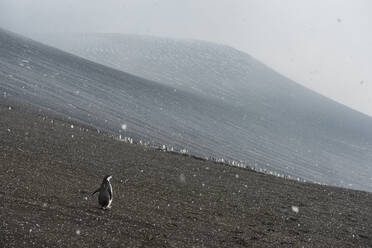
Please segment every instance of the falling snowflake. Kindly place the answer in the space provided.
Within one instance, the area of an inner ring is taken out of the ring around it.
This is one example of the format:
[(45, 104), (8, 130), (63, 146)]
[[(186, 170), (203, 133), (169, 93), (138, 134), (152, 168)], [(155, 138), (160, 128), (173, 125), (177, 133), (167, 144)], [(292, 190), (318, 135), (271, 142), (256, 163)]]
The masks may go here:
[(126, 131), (127, 127), (127, 125), (126, 124), (122, 124), (121, 127), (122, 130)]
[(237, 178), (238, 180), (239, 176), (238, 173), (237, 175), (236, 173), (235, 178)]
[(75, 126), (71, 124), (71, 128), (73, 129), (74, 127)]
[(179, 179), (181, 183), (186, 183), (186, 178), (184, 174), (182, 174), (184, 173), (180, 174)]
[(299, 207), (295, 206), (292, 206), (291, 208), (293, 212), (298, 213), (299, 211)]
[(81, 234), (81, 232), (78, 228), (78, 230), (76, 230), (76, 234), (79, 235)]

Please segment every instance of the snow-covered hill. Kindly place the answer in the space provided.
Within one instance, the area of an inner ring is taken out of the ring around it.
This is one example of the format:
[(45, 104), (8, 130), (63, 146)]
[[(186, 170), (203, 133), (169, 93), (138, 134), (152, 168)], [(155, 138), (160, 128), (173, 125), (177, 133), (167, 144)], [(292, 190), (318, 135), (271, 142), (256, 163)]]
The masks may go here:
[(90, 60), (91, 62), (4, 31), (0, 31), (0, 91), (3, 96), (25, 101), (45, 107), (100, 128), (115, 132), (117, 136), (129, 136), (181, 149), (185, 148), (195, 155), (219, 157), (243, 162), (250, 165), (309, 180), (341, 186), (372, 191), (372, 119), (308, 90), (273, 71), (247, 55), (229, 47), (196, 41), (182, 41), (136, 36), (108, 35), (60, 36), (53, 41), (44, 37), (43, 42), (53, 45)]
[[(250, 56), (230, 47), (194, 40), (178, 40), (145, 36), (118, 34), (54, 34), (52, 35), (35, 35), (35, 38), (42, 42), (67, 51), (95, 62), (176, 88), (205, 96), (214, 97), (237, 105), (244, 106), (249, 102), (259, 103), (254, 98), (251, 102), (251, 97), (268, 97), (269, 93), (277, 94), (280, 88), (282, 95), (288, 93), (294, 95), (297, 85), (279, 75)], [(272, 89), (272, 83), (277, 84), (276, 90)]]

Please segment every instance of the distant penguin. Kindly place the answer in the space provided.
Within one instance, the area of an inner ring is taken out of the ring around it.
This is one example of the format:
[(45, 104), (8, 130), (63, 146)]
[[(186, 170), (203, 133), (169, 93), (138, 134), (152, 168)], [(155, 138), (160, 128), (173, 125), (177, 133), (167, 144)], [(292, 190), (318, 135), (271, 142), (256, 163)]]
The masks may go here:
[(101, 185), (100, 188), (99, 188), (92, 193), (92, 195), (93, 195), (98, 192), (99, 192), (98, 199), (99, 204), (104, 210), (112, 208), (111, 207), (111, 206), (113, 198), (113, 192), (112, 187), (110, 181), (112, 177), (111, 175), (108, 175), (104, 177)]

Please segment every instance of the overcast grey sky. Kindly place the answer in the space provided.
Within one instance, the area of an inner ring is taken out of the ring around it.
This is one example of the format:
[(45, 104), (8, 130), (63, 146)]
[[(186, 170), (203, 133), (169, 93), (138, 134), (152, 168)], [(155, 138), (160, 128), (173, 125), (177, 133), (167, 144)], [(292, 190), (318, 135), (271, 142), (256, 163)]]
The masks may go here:
[(24, 33), (31, 32), (64, 32), (68, 31), (79, 32), (117, 32), (142, 34), (171, 37), (198, 39), (227, 44), (250, 54), (281, 73), (303, 85), (346, 105), (372, 116), (372, 1), (366, 0), (218, 0), (46, 0), (0, 0), (0, 26), (16, 32)]

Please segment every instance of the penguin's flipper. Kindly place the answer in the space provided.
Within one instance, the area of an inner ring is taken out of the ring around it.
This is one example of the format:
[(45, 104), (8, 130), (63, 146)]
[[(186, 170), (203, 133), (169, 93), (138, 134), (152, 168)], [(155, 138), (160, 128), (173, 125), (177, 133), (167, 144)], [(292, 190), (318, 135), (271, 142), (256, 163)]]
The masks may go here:
[(93, 195), (99, 191), (101, 189), (99, 188), (95, 190), (92, 194)]

